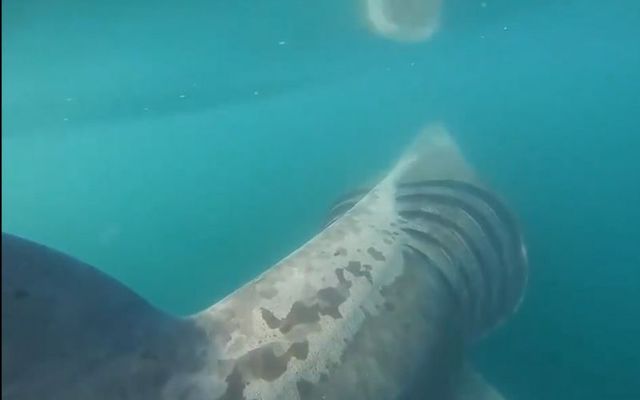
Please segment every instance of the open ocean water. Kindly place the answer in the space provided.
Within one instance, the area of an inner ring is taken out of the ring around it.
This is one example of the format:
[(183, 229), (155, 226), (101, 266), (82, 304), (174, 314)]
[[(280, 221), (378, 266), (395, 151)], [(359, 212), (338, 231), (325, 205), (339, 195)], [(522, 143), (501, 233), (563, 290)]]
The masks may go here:
[(527, 294), (519, 313), (477, 349), (474, 364), (510, 400), (640, 400), (640, 4), (637, 0), (485, 1), (444, 0), (439, 30), (429, 40), (408, 43), (385, 39), (366, 26), (363, 2), (352, 0), (216, 0), (154, 1), (7, 0), (2, 3), (2, 230), (45, 243), (99, 267), (165, 310), (187, 315), (213, 303), (305, 242), (320, 228), (332, 200), (386, 168), (426, 123), (440, 120), (449, 127), (467, 157), (518, 214), (525, 232), (532, 269)]

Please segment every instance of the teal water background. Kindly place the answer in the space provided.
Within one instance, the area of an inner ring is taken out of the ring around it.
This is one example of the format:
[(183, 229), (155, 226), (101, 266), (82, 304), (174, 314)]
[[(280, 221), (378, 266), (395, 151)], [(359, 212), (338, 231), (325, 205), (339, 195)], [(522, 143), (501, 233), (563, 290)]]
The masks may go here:
[(446, 0), (441, 32), (421, 45), (396, 43), (371, 34), (365, 25), (360, 2), (342, 0), (126, 1), (26, 0), (2, 2), (2, 229), (56, 247), (107, 271), (165, 310), (182, 314), (194, 312), (215, 302), (310, 238), (319, 229), (331, 200), (387, 167), (422, 126), (434, 120), (446, 123), (473, 164), (519, 214), (527, 237), (532, 271), (527, 297), (518, 315), (477, 350), (475, 363), (511, 400), (640, 399), (640, 166), (640, 4), (636, 1), (488, 1), (485, 8), (478, 2)]

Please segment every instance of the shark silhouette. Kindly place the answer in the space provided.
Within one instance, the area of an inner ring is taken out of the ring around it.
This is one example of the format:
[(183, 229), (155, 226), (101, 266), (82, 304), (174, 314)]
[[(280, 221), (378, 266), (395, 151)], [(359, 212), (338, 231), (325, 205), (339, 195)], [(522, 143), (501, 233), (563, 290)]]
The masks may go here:
[(495, 400), (503, 397), (466, 362), (465, 351), (515, 312), (523, 297), (528, 272), (526, 251), (517, 221), (501, 201), (479, 181), (443, 125), (433, 125), (425, 129), (391, 169), (373, 187), (348, 194), (334, 205), (323, 230), (287, 257), (216, 304), (190, 317), (175, 317), (156, 309), (128, 288), (89, 265), (39, 244), (3, 232), (2, 241), (2, 400), (87, 400), (134, 399), (147, 400), (360, 399)]

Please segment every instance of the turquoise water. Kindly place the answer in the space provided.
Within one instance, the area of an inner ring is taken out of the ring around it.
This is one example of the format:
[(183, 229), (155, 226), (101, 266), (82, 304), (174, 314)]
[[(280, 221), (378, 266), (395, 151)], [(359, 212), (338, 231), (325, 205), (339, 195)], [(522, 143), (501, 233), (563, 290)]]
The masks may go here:
[(361, 3), (354, 1), (123, 1), (105, 3), (25, 0), (2, 3), (2, 229), (37, 240), (77, 256), (120, 279), (161, 308), (181, 314), (194, 312), (215, 302), (307, 240), (321, 225), (329, 204), (339, 195), (386, 168), (421, 127), (434, 120), (445, 121), (474, 165), (509, 202), (523, 221), (533, 270), (527, 297), (519, 314), (477, 350), (476, 365), (511, 399), (640, 399), (640, 258), (637, 248), (640, 235), (640, 185), (638, 116), (640, 109), (640, 3), (633, 1), (488, 1), (485, 8), (479, 2), (445, 1), (442, 29), (429, 41), (417, 44), (396, 43), (371, 34), (363, 20)]

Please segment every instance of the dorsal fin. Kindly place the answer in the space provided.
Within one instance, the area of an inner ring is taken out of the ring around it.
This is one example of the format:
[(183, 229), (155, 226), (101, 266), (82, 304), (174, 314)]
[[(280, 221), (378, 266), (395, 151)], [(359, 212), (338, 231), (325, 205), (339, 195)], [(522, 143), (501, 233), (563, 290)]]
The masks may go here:
[(440, 123), (434, 123), (425, 127), (408, 148), (401, 160), (400, 165), (404, 162), (410, 162), (410, 166), (406, 168), (399, 178), (397, 183), (402, 184), (428, 180), (442, 180), (447, 179), (467, 182), (477, 184), (478, 180), (473, 169), (469, 164), (444, 125)]
[[(473, 169), (466, 160), (464, 156), (444, 125), (440, 123), (433, 123), (424, 128), (407, 149), (395, 166), (396, 172), (396, 184), (408, 184), (430, 180), (453, 180), (471, 183), (479, 185), (479, 181)], [(330, 209), (328, 224), (333, 222), (351, 208), (370, 191), (371, 187), (362, 187), (343, 196), (334, 203)], [(385, 176), (393, 175), (393, 171)]]

